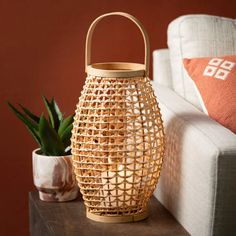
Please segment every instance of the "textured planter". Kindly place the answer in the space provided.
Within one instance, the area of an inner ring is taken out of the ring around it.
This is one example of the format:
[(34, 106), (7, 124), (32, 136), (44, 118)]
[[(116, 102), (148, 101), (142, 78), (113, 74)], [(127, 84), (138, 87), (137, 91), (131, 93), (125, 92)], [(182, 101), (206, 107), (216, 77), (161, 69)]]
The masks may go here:
[(40, 149), (35, 149), (32, 154), (33, 162), (33, 175), (34, 183), (39, 192), (39, 198), (44, 201), (55, 202), (60, 202), (73, 200), (77, 197), (78, 189), (77, 184), (73, 170), (71, 156), (46, 156), (38, 154), (37, 151)]

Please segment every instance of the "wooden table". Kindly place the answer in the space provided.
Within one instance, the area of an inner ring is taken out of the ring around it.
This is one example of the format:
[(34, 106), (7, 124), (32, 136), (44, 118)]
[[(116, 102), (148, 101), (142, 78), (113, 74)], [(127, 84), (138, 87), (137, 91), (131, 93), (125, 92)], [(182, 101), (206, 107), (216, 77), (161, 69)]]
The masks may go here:
[(39, 200), (37, 192), (31, 192), (29, 195), (30, 227), (30, 232), (32, 236), (49, 236), (47, 235), (64, 236), (165, 236), (185, 236), (189, 235), (185, 230), (163, 206), (153, 196), (150, 202), (149, 218), (140, 222), (130, 223), (122, 223), (116, 224), (95, 222), (86, 218), (85, 213), (85, 208), (82, 201), (82, 197), (80, 195), (77, 200), (65, 203), (48, 203)]

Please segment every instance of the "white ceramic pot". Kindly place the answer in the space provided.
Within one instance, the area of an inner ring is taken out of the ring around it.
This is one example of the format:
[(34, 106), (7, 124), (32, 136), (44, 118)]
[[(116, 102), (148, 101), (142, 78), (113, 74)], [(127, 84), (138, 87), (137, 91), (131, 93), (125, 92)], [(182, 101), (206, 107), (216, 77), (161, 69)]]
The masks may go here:
[(78, 187), (76, 179), (74, 174), (71, 156), (46, 156), (38, 154), (39, 148), (33, 151), (32, 155), (33, 171), (33, 175), (34, 183), (38, 190), (40, 199), (44, 201), (55, 202), (59, 202), (74, 200), (77, 196), (78, 191)]

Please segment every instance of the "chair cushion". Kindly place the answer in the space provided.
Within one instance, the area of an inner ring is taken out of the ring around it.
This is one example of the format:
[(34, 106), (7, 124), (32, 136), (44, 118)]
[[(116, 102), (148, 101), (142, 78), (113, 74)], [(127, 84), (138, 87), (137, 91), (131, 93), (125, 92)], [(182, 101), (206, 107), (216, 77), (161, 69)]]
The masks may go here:
[(194, 87), (197, 89), (197, 93), (202, 101), (203, 110), (212, 118), (227, 128), (236, 133), (236, 67), (236, 55), (232, 55), (234, 56), (216, 57), (197, 58), (191, 59), (184, 59), (184, 65), (189, 76), (194, 82), (196, 86)]
[(205, 15), (188, 15), (186, 16), (182, 16), (171, 22), (168, 28), (168, 44), (170, 51), (170, 56), (173, 80), (173, 89), (188, 101), (200, 109), (201, 109), (201, 105), (191, 80), (185, 75), (182, 60), (184, 58), (218, 56), (231, 55), (236, 54), (236, 20), (221, 17)]

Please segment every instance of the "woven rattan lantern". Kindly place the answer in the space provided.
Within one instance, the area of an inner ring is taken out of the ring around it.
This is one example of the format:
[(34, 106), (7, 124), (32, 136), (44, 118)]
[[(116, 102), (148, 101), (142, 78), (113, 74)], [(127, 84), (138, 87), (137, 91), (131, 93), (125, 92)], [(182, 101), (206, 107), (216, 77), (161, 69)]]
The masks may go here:
[[(86, 82), (78, 102), (73, 126), (71, 142), (74, 168), (79, 186), (83, 197), (87, 212), (87, 217), (96, 221), (107, 222), (126, 222), (142, 220), (147, 217), (147, 205), (157, 183), (162, 165), (164, 150), (164, 139), (163, 124), (159, 108), (148, 77), (149, 59), (149, 44), (147, 35), (144, 29), (138, 20), (129, 14), (118, 12), (105, 14), (99, 17), (92, 23), (88, 31), (86, 42), (86, 69), (87, 75)], [(145, 43), (145, 60), (144, 64), (114, 62), (90, 64), (90, 53), (92, 33), (96, 25), (102, 18), (114, 15), (124, 16), (129, 19), (137, 25), (141, 32)]]

